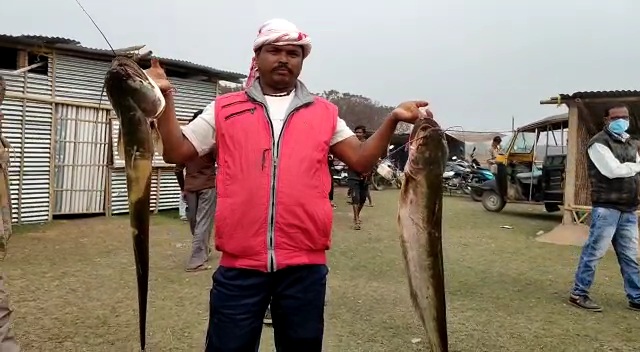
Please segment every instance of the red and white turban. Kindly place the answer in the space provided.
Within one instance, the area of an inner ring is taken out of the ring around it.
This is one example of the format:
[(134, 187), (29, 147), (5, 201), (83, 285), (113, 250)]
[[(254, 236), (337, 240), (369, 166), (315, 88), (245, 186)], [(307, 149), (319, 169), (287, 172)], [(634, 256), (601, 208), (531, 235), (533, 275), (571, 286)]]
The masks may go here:
[[(263, 46), (268, 44), (277, 45), (298, 45), (303, 47), (303, 58), (306, 58), (310, 53), (312, 47), (310, 37), (306, 34), (302, 32), (292, 23), (283, 19), (273, 19), (266, 22), (260, 27), (256, 38), (253, 45), (254, 52)], [(249, 87), (258, 76), (257, 65), (256, 60), (254, 55), (251, 65), (248, 77), (245, 83), (245, 87)]]

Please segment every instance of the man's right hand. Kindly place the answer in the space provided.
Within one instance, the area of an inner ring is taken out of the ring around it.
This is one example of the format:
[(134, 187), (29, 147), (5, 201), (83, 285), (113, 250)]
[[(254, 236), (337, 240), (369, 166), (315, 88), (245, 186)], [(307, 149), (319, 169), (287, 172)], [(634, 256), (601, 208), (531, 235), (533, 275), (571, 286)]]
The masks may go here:
[(172, 86), (164, 70), (160, 65), (158, 59), (151, 59), (151, 67), (145, 71), (150, 78), (154, 80), (154, 81), (158, 86), (162, 93), (165, 93), (172, 89)]

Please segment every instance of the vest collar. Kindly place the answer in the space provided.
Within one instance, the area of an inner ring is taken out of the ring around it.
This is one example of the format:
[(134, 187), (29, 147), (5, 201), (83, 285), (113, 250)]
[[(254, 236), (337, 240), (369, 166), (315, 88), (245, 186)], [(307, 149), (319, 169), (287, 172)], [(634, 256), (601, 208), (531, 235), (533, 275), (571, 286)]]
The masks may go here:
[[(314, 102), (314, 97), (309, 91), (305, 85), (299, 80), (297, 80), (293, 98), (289, 107), (286, 114), (288, 115), (290, 112), (304, 105), (310, 104)], [(267, 106), (266, 99), (262, 91), (261, 87), (259, 83), (260, 78), (259, 77), (245, 90), (248, 97), (266, 106)]]

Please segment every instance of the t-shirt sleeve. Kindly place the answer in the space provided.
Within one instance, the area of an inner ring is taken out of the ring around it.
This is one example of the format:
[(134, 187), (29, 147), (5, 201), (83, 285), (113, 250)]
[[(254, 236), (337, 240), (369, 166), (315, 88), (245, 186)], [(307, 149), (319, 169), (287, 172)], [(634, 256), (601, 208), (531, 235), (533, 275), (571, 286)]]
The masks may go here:
[(344, 120), (338, 117), (337, 123), (336, 125), (336, 129), (331, 140), (330, 145), (333, 145), (346, 139), (347, 138), (355, 135), (355, 133), (349, 128)]
[(202, 113), (194, 120), (187, 125), (182, 127), (182, 133), (192, 144), (195, 148), (200, 156), (201, 156), (212, 150), (215, 144), (215, 115), (214, 102), (212, 102), (204, 108)]

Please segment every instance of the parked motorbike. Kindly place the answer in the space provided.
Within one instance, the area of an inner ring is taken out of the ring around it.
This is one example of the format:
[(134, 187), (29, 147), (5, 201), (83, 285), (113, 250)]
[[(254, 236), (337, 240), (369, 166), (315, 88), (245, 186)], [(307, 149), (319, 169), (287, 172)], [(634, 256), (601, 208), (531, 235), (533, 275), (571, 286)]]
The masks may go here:
[(469, 194), (470, 190), (467, 184), (468, 184), (471, 170), (468, 163), (466, 161), (457, 159), (455, 156), (445, 165), (445, 171), (442, 176), (443, 180), (443, 191), (449, 192), (450, 196), (454, 192), (458, 193), (461, 192), (465, 194)]
[(372, 176), (372, 184), (373, 189), (380, 191), (388, 187), (394, 186), (400, 189), (404, 180), (404, 172), (401, 171), (398, 166), (393, 163), (388, 159), (384, 159), (378, 163), (376, 170)]
[(470, 155), (472, 168), (471, 169), (471, 176), (469, 180), (470, 196), (472, 200), (477, 201), (482, 201), (482, 192), (477, 186), (487, 181), (492, 180), (495, 178), (494, 174), (487, 168), (482, 167), (478, 161), (475, 157), (476, 148), (474, 147)]
[(333, 167), (331, 168), (332, 176), (334, 183), (340, 186), (347, 186), (348, 184), (348, 177), (347, 168), (345, 164), (339, 161), (334, 159), (333, 163)]
[(470, 155), (469, 154), (471, 161), (459, 159), (455, 156), (446, 164), (443, 176), (443, 188), (451, 194), (454, 192), (468, 194), (475, 200), (477, 195), (473, 191), (474, 187), (473, 186), (481, 184), (486, 181), (494, 178), (494, 176), (489, 169), (483, 168), (475, 156), (476, 147), (474, 147)]

